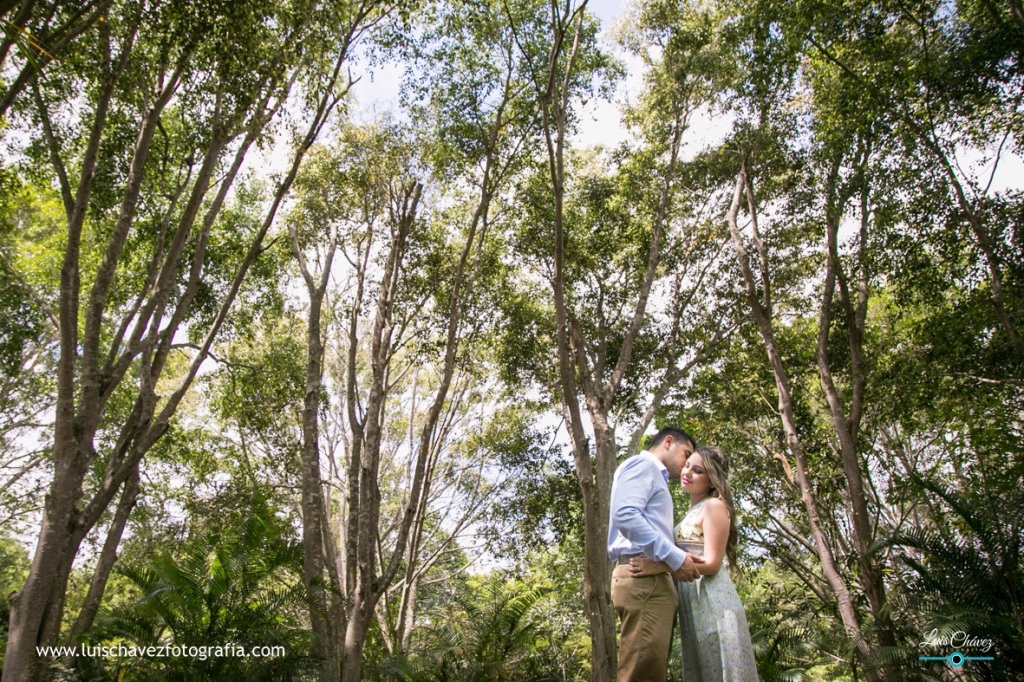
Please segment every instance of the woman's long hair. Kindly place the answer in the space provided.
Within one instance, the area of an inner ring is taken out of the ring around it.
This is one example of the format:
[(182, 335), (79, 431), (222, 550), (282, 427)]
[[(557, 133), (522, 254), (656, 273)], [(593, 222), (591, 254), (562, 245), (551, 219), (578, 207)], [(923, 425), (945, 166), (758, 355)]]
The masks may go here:
[(729, 515), (729, 533), (726, 548), (726, 554), (731, 568), (738, 567), (736, 556), (737, 537), (736, 520), (736, 510), (732, 494), (728, 484), (729, 462), (726, 456), (719, 449), (709, 446), (703, 446), (694, 451), (702, 457), (703, 468), (709, 479), (711, 487), (708, 494), (722, 500), (726, 505)]

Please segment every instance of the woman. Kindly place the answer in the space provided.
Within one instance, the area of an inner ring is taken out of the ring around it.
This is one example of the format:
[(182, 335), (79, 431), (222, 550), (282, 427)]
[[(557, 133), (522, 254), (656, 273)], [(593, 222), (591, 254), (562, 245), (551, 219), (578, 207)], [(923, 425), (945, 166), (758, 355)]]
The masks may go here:
[[(705, 563), (696, 565), (702, 576), (692, 583), (677, 582), (684, 682), (753, 682), (758, 679), (751, 641), (743, 607), (728, 571), (721, 570), (725, 557), (735, 566), (737, 535), (735, 524), (735, 508), (727, 480), (729, 463), (723, 453), (714, 447), (700, 447), (688, 459), (681, 474), (681, 486), (690, 496), (690, 509), (675, 529), (676, 543), (687, 552), (703, 557)], [(643, 557), (631, 559), (631, 573), (637, 577), (670, 571), (666, 564)]]

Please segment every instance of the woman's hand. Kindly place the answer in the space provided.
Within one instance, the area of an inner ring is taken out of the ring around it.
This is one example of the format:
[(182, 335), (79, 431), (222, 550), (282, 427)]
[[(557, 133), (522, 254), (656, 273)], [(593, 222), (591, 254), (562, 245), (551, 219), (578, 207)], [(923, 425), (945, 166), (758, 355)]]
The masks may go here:
[(663, 573), (672, 573), (671, 569), (664, 561), (655, 561), (645, 556), (631, 558), (629, 563), (630, 569), (630, 573), (632, 577), (642, 577), (651, 576)]

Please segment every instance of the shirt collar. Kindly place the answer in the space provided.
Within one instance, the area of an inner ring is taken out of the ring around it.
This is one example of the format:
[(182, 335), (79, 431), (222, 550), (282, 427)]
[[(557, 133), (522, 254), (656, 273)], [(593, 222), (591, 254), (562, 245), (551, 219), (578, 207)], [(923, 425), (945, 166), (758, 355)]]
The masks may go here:
[(639, 453), (639, 455), (653, 462), (657, 466), (666, 482), (669, 480), (669, 473), (667, 467), (658, 458), (648, 451), (644, 450)]

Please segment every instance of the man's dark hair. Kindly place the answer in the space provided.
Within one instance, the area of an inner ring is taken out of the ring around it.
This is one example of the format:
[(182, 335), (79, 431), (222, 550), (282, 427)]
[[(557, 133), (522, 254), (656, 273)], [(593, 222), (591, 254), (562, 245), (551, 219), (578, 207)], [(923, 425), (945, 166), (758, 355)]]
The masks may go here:
[(681, 440), (689, 443), (694, 451), (698, 446), (696, 441), (691, 435), (681, 428), (671, 426), (667, 426), (662, 428), (655, 434), (648, 447), (652, 449), (658, 446), (667, 436), (671, 436), (676, 440)]

